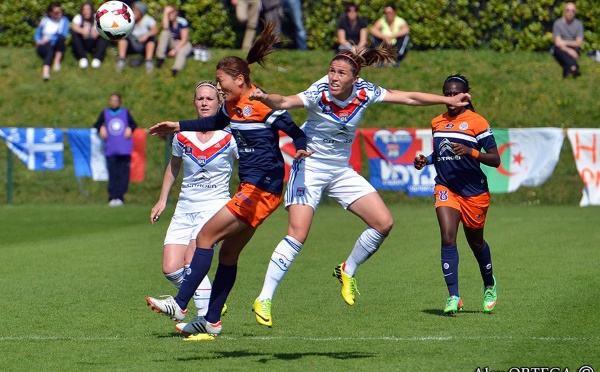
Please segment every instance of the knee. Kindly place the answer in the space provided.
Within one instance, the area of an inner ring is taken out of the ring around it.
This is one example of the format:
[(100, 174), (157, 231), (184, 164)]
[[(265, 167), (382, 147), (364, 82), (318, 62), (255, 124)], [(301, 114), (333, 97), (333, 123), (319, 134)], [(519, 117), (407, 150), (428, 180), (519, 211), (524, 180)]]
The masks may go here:
[(374, 229), (381, 234), (385, 236), (388, 236), (391, 231), (393, 227), (394, 223), (393, 217), (391, 215), (386, 218), (379, 221), (375, 224), (372, 226), (368, 226)]
[(456, 235), (452, 233), (442, 233), (441, 236), (441, 242), (442, 246), (455, 245), (456, 245)]

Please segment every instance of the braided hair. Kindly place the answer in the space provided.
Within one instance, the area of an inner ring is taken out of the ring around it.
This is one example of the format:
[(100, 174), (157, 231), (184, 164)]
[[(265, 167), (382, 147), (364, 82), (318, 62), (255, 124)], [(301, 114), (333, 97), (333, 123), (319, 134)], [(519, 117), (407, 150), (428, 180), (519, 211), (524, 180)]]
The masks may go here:
[[(443, 90), (446, 85), (451, 82), (454, 83), (462, 84), (464, 88), (464, 92), (462, 93), (469, 93), (470, 89), (469, 83), (467, 78), (459, 74), (455, 74), (447, 77), (444, 82), (442, 89)], [(470, 109), (471, 111), (475, 112), (474, 106), (473, 105), (469, 99), (466, 109)]]

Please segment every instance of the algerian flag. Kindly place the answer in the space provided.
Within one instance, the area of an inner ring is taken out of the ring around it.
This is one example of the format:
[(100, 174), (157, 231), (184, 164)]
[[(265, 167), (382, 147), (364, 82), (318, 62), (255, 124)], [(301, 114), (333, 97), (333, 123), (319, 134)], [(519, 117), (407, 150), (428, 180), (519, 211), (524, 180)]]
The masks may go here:
[(525, 129), (497, 129), (493, 131), (501, 161), (501, 165), (497, 168), (483, 166), (482, 168), (488, 178), (490, 192), (497, 193), (515, 192), (521, 185), (530, 187), (542, 185), (552, 174), (556, 166), (564, 139), (563, 129), (558, 128), (529, 128)]

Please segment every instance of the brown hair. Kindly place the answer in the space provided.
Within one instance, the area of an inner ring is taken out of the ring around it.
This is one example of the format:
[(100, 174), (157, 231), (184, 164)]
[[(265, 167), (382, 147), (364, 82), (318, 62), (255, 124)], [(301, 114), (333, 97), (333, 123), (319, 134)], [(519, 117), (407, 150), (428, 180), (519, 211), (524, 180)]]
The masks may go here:
[(397, 55), (397, 51), (393, 45), (383, 45), (383, 43), (374, 48), (364, 48), (354, 53), (349, 50), (341, 50), (332, 60), (332, 62), (338, 60), (344, 60), (349, 61), (354, 75), (358, 75), (361, 68), (381, 63), (390, 62), (394, 62), (394, 59)]
[(255, 63), (255, 62), (264, 67), (268, 55), (274, 51), (272, 47), (280, 41), (280, 35), (274, 33), (275, 23), (273, 22), (268, 22), (265, 26), (263, 31), (250, 49), (245, 59), (234, 56), (229, 56), (222, 59), (217, 63), (216, 69), (224, 71), (228, 76), (236, 77), (241, 74), (243, 75), (245, 84), (249, 85), (251, 83), (250, 76), (250, 70), (249, 65)]

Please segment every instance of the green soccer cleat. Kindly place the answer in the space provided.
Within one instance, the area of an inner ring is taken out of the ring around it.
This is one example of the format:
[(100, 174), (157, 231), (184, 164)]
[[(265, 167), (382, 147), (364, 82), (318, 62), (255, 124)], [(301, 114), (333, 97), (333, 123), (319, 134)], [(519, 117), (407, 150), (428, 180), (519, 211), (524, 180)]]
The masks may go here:
[(227, 314), (228, 308), (226, 304), (225, 303), (221, 311), (221, 316), (223, 316)]
[(494, 309), (496, 305), (497, 301), (497, 290), (496, 279), (494, 275), (493, 277), (494, 281), (494, 285), (492, 286), (487, 286), (484, 290), (483, 302), (483, 306), (484, 312), (489, 313), (491, 313)]
[(332, 276), (338, 279), (342, 285), (341, 294), (347, 304), (351, 306), (355, 305), (355, 297), (354, 293), (360, 294), (357, 287), (356, 279), (347, 275), (342, 268), (343, 263), (334, 268)]
[(447, 300), (443, 312), (444, 310), (444, 315), (451, 315), (455, 314), (460, 311), (463, 311), (464, 304), (461, 298), (457, 296), (450, 296)]
[(253, 311), (255, 314), (256, 321), (260, 324), (266, 326), (271, 327), (272, 325), (271, 306), (272, 304), (270, 299), (266, 299), (260, 302), (258, 298), (254, 302)]

